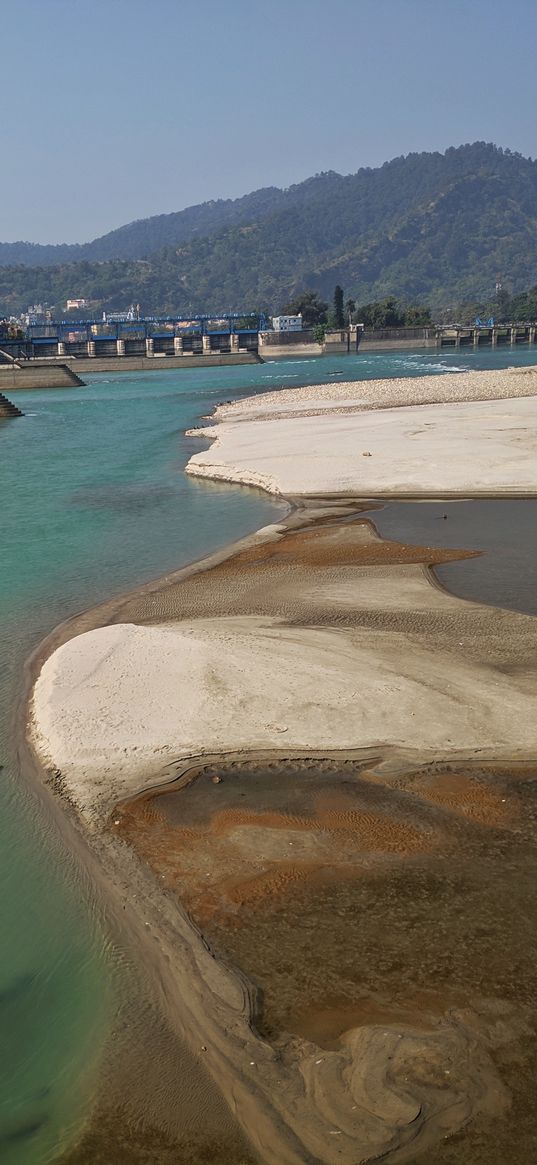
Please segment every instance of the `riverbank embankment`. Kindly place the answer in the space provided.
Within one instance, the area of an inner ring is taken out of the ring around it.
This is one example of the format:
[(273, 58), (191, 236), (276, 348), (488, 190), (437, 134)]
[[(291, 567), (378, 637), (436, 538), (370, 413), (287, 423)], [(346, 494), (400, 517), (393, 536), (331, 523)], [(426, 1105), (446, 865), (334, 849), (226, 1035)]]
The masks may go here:
[[(248, 365), (264, 362), (255, 352), (241, 352), (228, 354), (208, 354), (197, 356), (141, 356), (75, 357), (63, 356), (57, 358), (57, 362), (48, 356), (42, 363), (38, 356), (20, 365), (25, 374), (15, 386), (23, 388), (52, 387), (63, 387), (65, 382), (48, 383), (47, 376), (51, 378), (53, 373), (45, 374), (45, 369), (64, 368), (72, 375), (107, 372), (166, 371), (173, 369), (224, 367), (228, 365)], [(35, 372), (36, 383), (30, 383)], [(77, 379), (68, 383), (83, 383)], [(0, 374), (4, 372), (4, 367), (0, 365)]]
[(68, 388), (83, 385), (83, 382), (66, 360), (60, 363), (48, 362), (41, 364), (32, 361), (23, 363), (19, 365), (15, 363), (5, 364), (0, 364), (0, 392), (25, 389)]

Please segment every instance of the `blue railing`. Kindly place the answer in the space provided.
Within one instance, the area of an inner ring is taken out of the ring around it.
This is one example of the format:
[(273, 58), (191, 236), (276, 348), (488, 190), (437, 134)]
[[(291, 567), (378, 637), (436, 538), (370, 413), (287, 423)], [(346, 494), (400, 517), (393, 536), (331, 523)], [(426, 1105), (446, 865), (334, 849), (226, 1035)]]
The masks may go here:
[(175, 336), (256, 333), (267, 330), (268, 322), (264, 313), (224, 313), (220, 315), (205, 315), (154, 317), (145, 317), (139, 320), (109, 321), (96, 320), (50, 321), (44, 324), (30, 324), (25, 333), (26, 339), (36, 344), (42, 344), (58, 342), (71, 343), (124, 339), (171, 338)]

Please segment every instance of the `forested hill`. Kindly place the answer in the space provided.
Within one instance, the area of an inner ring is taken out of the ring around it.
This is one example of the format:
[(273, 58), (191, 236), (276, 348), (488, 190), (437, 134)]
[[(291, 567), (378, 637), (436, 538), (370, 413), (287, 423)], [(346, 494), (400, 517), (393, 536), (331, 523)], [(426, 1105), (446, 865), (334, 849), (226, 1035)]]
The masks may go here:
[(220, 199), (193, 206), (177, 212), (155, 216), (135, 221), (84, 244), (66, 244), (46, 245), (27, 242), (0, 243), (0, 266), (46, 266), (88, 261), (103, 261), (116, 258), (129, 259), (143, 259), (168, 246), (176, 246), (193, 238), (213, 234), (226, 227), (252, 222), (265, 217), (284, 207), (300, 203), (312, 188), (323, 187), (327, 192), (333, 180), (341, 182), (341, 175), (331, 173), (320, 175), (285, 190), (274, 187), (264, 188), (236, 199)]
[[(490, 299), (498, 271), (508, 289), (516, 292), (534, 283), (537, 270), (537, 163), (489, 144), (477, 143), (437, 153), (414, 154), (345, 177), (329, 172), (281, 192), (273, 187), (233, 202), (211, 203), (172, 215), (143, 220), (104, 237), (99, 243), (128, 234), (130, 251), (127, 258), (36, 267), (5, 267), (0, 270), (0, 314), (14, 312), (37, 300), (60, 305), (66, 298), (84, 296), (105, 309), (120, 308), (134, 299), (146, 313), (263, 307), (275, 311), (297, 290), (312, 287), (328, 298), (337, 282), (359, 303), (390, 295), (440, 305), (472, 299)], [(184, 234), (169, 240), (168, 229), (178, 231), (178, 219)]]

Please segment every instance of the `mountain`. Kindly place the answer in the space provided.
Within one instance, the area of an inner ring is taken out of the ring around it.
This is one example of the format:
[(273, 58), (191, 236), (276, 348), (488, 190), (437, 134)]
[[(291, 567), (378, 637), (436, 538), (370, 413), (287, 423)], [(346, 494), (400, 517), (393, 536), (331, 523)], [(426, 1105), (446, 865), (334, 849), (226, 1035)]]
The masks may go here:
[[(238, 199), (212, 203), (128, 225), (84, 247), (103, 247), (98, 260), (77, 254), (77, 262), (35, 267), (15, 266), (0, 268), (0, 312), (13, 313), (35, 300), (61, 305), (65, 298), (83, 296), (110, 310), (135, 300), (146, 313), (216, 311), (262, 307), (276, 311), (295, 291), (308, 287), (329, 298), (337, 282), (357, 301), (380, 299), (390, 294), (439, 306), (470, 299), (491, 299), (498, 271), (509, 290), (518, 293), (534, 282), (537, 269), (537, 162), (480, 141), (439, 153), (412, 154), (347, 176), (326, 172), (283, 191), (272, 187)], [(120, 257), (106, 258), (119, 247)]]
[(265, 188), (236, 199), (209, 201), (174, 213), (157, 215), (130, 223), (87, 243), (46, 245), (27, 242), (0, 243), (0, 266), (55, 266), (82, 261), (103, 261), (114, 258), (131, 259), (143, 259), (166, 246), (175, 246), (194, 238), (214, 233), (226, 227), (246, 223), (267, 216), (285, 205), (291, 205), (303, 196), (308, 185), (326, 184), (327, 175), (321, 175), (285, 190), (274, 187)]

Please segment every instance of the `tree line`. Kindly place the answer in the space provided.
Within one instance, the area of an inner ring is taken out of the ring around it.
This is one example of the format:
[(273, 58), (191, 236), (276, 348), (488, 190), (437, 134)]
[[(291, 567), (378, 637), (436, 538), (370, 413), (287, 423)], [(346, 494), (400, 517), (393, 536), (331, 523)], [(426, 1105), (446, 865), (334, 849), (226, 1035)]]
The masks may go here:
[(302, 291), (287, 302), (283, 309), (284, 314), (297, 315), (301, 313), (304, 327), (309, 328), (340, 329), (355, 323), (363, 324), (367, 328), (379, 329), (423, 326), (432, 325), (431, 308), (422, 305), (406, 303), (391, 295), (382, 300), (357, 305), (353, 298), (345, 298), (343, 289), (339, 284), (335, 286), (332, 305), (322, 300), (318, 292), (311, 290)]
[(389, 296), (382, 299), (357, 305), (352, 297), (345, 299), (344, 292), (340, 285), (335, 287), (332, 304), (324, 301), (316, 291), (307, 290), (297, 293), (282, 309), (287, 314), (302, 314), (304, 328), (320, 329), (319, 338), (327, 329), (339, 329), (355, 323), (362, 324), (367, 328), (378, 330), (390, 328), (423, 327), (445, 324), (473, 325), (477, 319), (486, 320), (492, 318), (497, 324), (513, 322), (528, 323), (537, 321), (537, 284), (522, 293), (514, 294), (499, 286), (496, 295), (487, 299), (462, 301), (442, 309), (434, 309), (426, 305), (407, 302), (394, 296)]

